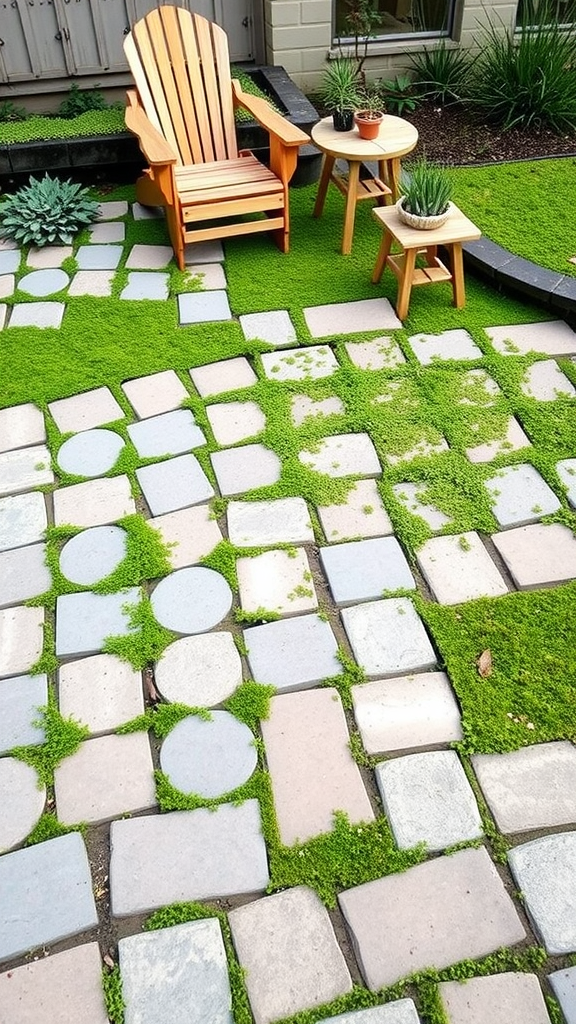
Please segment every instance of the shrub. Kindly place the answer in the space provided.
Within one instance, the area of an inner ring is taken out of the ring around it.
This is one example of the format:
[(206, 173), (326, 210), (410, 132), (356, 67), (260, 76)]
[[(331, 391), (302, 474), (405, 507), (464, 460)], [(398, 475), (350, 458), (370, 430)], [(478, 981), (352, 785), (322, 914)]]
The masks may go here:
[(94, 220), (97, 214), (98, 203), (88, 197), (88, 190), (77, 183), (50, 178), (47, 173), (43, 179), (30, 178), (30, 184), (19, 189), (14, 195), (7, 197), (0, 207), (0, 236), (14, 239), (20, 244), (30, 244), (40, 247), (57, 242), (69, 244), (80, 229)]
[(26, 120), (28, 116), (27, 112), (23, 107), (19, 107), (9, 100), (0, 101), (0, 123), (20, 121)]
[(400, 185), (405, 207), (409, 212), (422, 217), (440, 215), (446, 211), (451, 197), (452, 189), (451, 181), (442, 167), (431, 163), (422, 158), (411, 164), (409, 173), (402, 172)]
[(481, 51), (475, 63), (471, 86), (471, 99), (485, 117), (507, 129), (514, 127), (549, 126), (559, 133), (576, 128), (576, 33), (561, 28), (556, 23), (530, 26), (525, 22), (516, 33), (504, 32), (493, 24), (484, 30)]
[(410, 58), (414, 76), (414, 82), (422, 96), (442, 106), (462, 99), (466, 94), (472, 63), (470, 56), (463, 50), (448, 47), (443, 38), (435, 48), (426, 48), (420, 53), (415, 54)]
[(405, 113), (413, 112), (418, 104), (418, 100), (414, 93), (414, 87), (410, 76), (403, 74), (397, 74), (394, 79), (386, 80), (380, 79), (376, 84), (387, 110), (394, 115), (401, 116)]
[(97, 111), (106, 109), (108, 105), (100, 91), (96, 89), (80, 90), (77, 85), (73, 83), (68, 94), (61, 103), (58, 109), (58, 116), (65, 118), (72, 118), (89, 111)]

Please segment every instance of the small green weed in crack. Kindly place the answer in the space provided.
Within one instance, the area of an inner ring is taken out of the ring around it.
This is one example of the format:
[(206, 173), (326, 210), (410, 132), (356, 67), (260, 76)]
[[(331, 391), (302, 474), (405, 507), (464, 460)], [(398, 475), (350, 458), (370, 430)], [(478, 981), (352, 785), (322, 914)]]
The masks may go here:
[(234, 618), (235, 622), (245, 625), (256, 625), (279, 620), (281, 617), (280, 613), (260, 607), (254, 611), (250, 611), (239, 608), (234, 611)]
[(120, 970), (117, 964), (111, 968), (103, 967), (102, 972), (102, 983), (107, 1016), (112, 1024), (124, 1024), (125, 1016), (125, 1004), (123, 996), (122, 981)]
[(360, 766), (373, 771), (377, 766), (379, 762), (378, 758), (368, 754), (366, 751), (359, 732), (355, 730), (350, 733), (350, 737), (348, 745), (354, 761)]
[[(57, 670), (58, 662), (55, 652), (55, 640), (54, 627), (51, 621), (45, 620), (42, 624), (43, 638), (42, 651), (38, 659), (32, 666), (29, 671), (29, 675), (36, 675), (45, 674), (49, 676)], [(31, 606), (32, 601), (26, 603)]]
[(268, 719), (270, 711), (270, 702), (276, 691), (275, 687), (257, 683), (251, 680), (246, 680), (238, 687), (234, 693), (224, 704), (224, 708), (249, 727), (256, 734), (260, 721)]
[(352, 686), (366, 682), (366, 675), (363, 669), (352, 659), (349, 656), (343, 648), (339, 647), (336, 654), (337, 659), (340, 663), (343, 669), (342, 673), (326, 679), (320, 684), (323, 686), (334, 687), (339, 691), (343, 706), (346, 710), (351, 710), (353, 706), (351, 690)]
[(80, 823), (72, 826), (67, 826), (59, 822), (54, 811), (46, 811), (40, 818), (26, 839), (25, 846), (31, 846), (77, 831), (84, 835), (88, 826), (84, 823)]
[(10, 753), (14, 757), (30, 765), (37, 773), (40, 785), (53, 786), (54, 771), (61, 761), (73, 754), (79, 747), (82, 741), (89, 736), (89, 728), (69, 718), (64, 718), (59, 712), (55, 693), (53, 687), (49, 685), (47, 705), (38, 709), (37, 724), (44, 729), (45, 739), (42, 744), (35, 746), (21, 746), (13, 748)]
[(144, 713), (125, 723), (116, 730), (117, 734), (128, 734), (136, 732), (152, 730), (157, 738), (164, 739), (180, 721), (192, 715), (196, 716), (206, 721), (212, 720), (211, 712), (206, 708), (189, 706), (179, 703), (172, 704), (159, 704), (152, 708), (148, 708)]
[(150, 599), (143, 595), (139, 603), (125, 605), (124, 610), (127, 615), (130, 632), (125, 635), (111, 636), (105, 639), (102, 649), (104, 653), (114, 654), (123, 660), (128, 662), (137, 670), (141, 670), (152, 663), (158, 661), (166, 647), (177, 638), (177, 634), (160, 625), (154, 616)]

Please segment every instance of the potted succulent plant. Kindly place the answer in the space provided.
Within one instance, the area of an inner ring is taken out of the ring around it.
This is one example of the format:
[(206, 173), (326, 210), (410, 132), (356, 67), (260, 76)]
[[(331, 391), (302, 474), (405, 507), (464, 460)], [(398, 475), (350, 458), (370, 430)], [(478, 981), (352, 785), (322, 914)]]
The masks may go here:
[(359, 99), (359, 89), (356, 62), (348, 58), (341, 57), (329, 62), (324, 70), (320, 96), (327, 107), (332, 112), (335, 131), (350, 131), (353, 126), (355, 109), (358, 105)]
[(429, 162), (423, 157), (411, 164), (409, 173), (402, 172), (400, 186), (402, 194), (396, 205), (397, 212), (403, 222), (419, 230), (433, 229), (441, 226), (449, 217), (452, 207), (450, 200), (452, 192), (452, 183), (445, 170), (439, 165)]
[(369, 140), (375, 139), (378, 135), (379, 131), (385, 112), (385, 108), (382, 97), (377, 89), (368, 87), (361, 92), (357, 109), (355, 115), (355, 122), (361, 138)]

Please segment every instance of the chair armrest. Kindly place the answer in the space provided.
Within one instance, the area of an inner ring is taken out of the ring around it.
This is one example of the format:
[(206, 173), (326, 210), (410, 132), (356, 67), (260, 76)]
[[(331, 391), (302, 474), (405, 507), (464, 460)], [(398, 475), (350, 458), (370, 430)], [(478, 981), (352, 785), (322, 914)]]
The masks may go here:
[(271, 134), (275, 136), (286, 146), (300, 146), (309, 142), (309, 136), (300, 129), (274, 110), (265, 99), (243, 92), (240, 83), (237, 79), (232, 79), (234, 106), (240, 106), (248, 110), (259, 124)]
[(177, 163), (177, 157), (170, 145), (157, 129), (152, 125), (138, 99), (137, 93), (133, 90), (129, 90), (127, 94), (127, 107), (125, 113), (125, 122), (128, 129), (137, 136), (144, 155), (151, 166), (170, 165)]

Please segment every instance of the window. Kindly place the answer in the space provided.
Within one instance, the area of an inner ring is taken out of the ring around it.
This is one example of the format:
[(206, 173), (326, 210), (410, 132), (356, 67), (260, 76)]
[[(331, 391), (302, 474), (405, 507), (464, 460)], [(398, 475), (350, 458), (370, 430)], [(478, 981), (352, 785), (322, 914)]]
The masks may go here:
[[(432, 36), (449, 35), (452, 25), (453, 11), (455, 0), (372, 0), (378, 19), (370, 35), (372, 39), (388, 38), (392, 36)], [(352, 37), (354, 33), (350, 26), (350, 10), (373, 5), (351, 0), (335, 0), (335, 33), (337, 38), (343, 42)], [(547, 0), (547, 2), (568, 3), (576, 4), (576, 0)], [(538, 2), (538, 0), (529, 0), (529, 2)]]
[(576, 24), (576, 0), (519, 0), (517, 11), (516, 24), (518, 28), (524, 25), (556, 24), (569, 27)]

